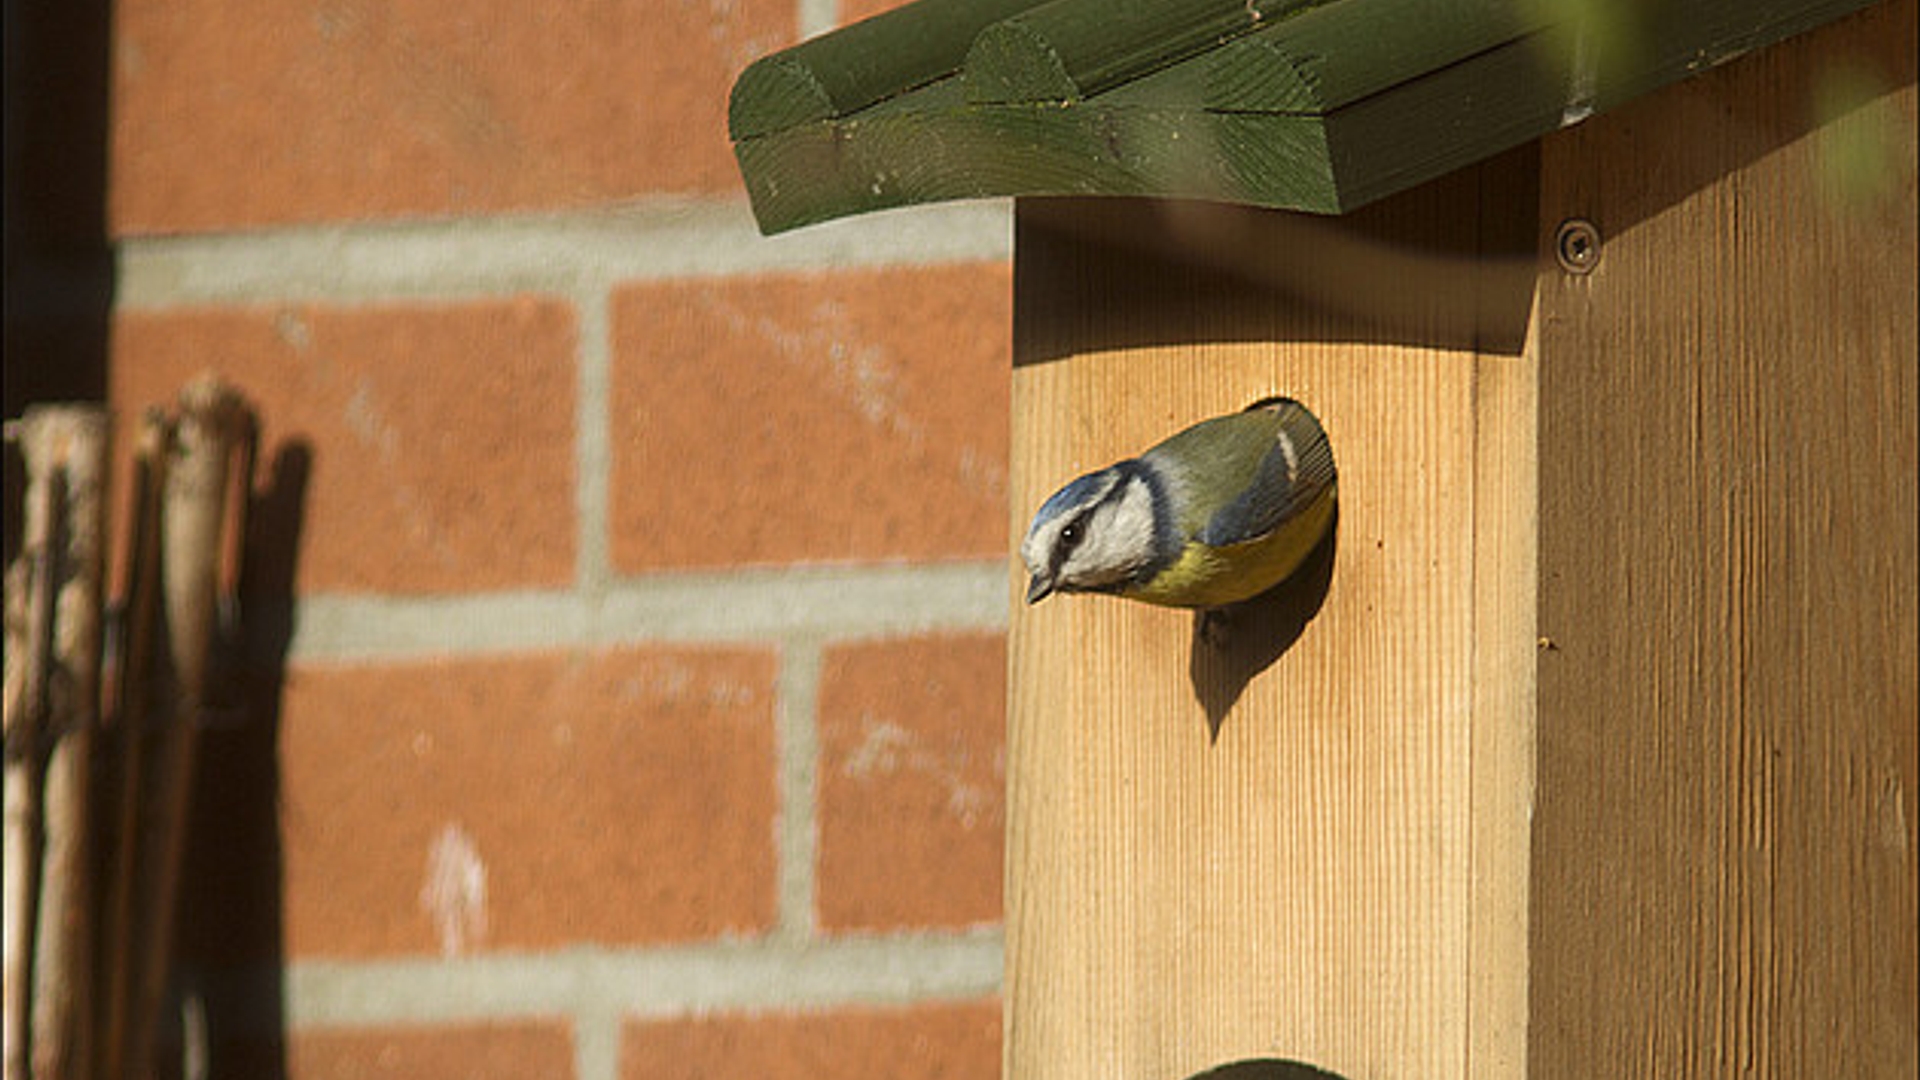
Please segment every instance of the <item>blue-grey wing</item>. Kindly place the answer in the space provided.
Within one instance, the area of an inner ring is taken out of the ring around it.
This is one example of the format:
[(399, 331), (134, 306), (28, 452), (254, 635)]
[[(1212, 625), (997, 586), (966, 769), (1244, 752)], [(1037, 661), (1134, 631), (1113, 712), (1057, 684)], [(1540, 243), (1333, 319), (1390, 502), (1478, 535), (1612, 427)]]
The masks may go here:
[(1274, 531), (1309, 504), (1335, 480), (1334, 461), (1324, 432), (1310, 414), (1292, 402), (1286, 402), (1273, 444), (1261, 459), (1252, 483), (1202, 527), (1196, 538), (1210, 546), (1218, 547), (1253, 540)]

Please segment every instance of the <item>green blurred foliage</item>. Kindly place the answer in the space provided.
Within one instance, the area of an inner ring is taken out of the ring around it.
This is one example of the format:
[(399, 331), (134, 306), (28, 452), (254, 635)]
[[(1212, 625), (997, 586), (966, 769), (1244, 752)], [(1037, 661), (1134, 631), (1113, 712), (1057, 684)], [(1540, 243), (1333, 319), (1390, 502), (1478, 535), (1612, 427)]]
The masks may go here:
[(1868, 213), (1899, 194), (1912, 181), (1914, 136), (1912, 118), (1903, 116), (1893, 83), (1885, 74), (1865, 64), (1848, 64), (1823, 72), (1814, 85), (1811, 104), (1816, 125), (1815, 146), (1823, 193), (1840, 212)]

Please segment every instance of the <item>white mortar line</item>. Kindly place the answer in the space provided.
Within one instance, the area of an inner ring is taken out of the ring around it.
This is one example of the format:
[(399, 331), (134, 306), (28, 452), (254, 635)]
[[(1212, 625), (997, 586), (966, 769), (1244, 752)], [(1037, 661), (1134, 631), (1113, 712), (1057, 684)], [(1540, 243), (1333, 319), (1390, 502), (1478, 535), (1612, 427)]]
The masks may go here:
[(618, 1010), (604, 1004), (586, 1003), (576, 1008), (571, 1018), (574, 1050), (574, 1080), (615, 1080), (619, 1077), (620, 1027), (621, 1018)]
[[(607, 527), (611, 466), (610, 375), (613, 349), (609, 290), (600, 282), (577, 292), (574, 301), (579, 327), (575, 429), (576, 504), (575, 593), (590, 596), (602, 594), (613, 577)], [(603, 1003), (578, 1005), (571, 1016), (575, 1080), (618, 1080), (620, 1045), (618, 1012)]]
[(646, 204), (593, 212), (463, 219), (440, 222), (297, 227), (235, 234), (131, 239), (119, 244), (116, 307), (124, 311), (210, 304), (268, 304), (314, 301), (378, 304), (397, 300), (600, 290), (618, 282), (776, 271), (930, 265), (1011, 257), (1011, 204), (1002, 200), (918, 207), (842, 219), (770, 238), (760, 236), (744, 202)]
[(778, 854), (778, 932), (783, 941), (802, 946), (813, 938), (816, 928), (816, 857), (818, 842), (817, 774), (819, 765), (818, 700), (822, 654), (821, 641), (811, 636), (789, 639), (782, 648), (779, 682), (778, 757), (780, 811), (776, 826), (776, 850)]
[(427, 1024), (511, 1018), (616, 1016), (658, 1018), (708, 1012), (819, 1009), (854, 1004), (902, 1005), (984, 998), (1000, 993), (1004, 936), (996, 927), (961, 932), (831, 940), (797, 948), (768, 944), (720, 944), (625, 952), (584, 949), (545, 954), (495, 955), (454, 960), (308, 961), (291, 963), (286, 972), (285, 1021), (291, 1030), (346, 1026)]
[(653, 642), (753, 642), (807, 635), (840, 638), (950, 630), (1001, 630), (1007, 625), (1005, 566), (993, 561), (892, 567), (798, 568), (664, 576), (615, 584), (595, 596), (569, 590), (468, 594), (422, 598), (313, 596), (296, 603), (290, 658), (297, 662), (392, 660)]
[(811, 38), (834, 28), (840, 24), (840, 13), (838, 0), (797, 0), (797, 28), (802, 39)]
[(592, 595), (603, 592), (612, 578), (607, 531), (611, 452), (610, 439), (610, 375), (612, 346), (608, 295), (605, 289), (593, 289), (573, 298), (578, 320), (575, 414), (575, 499), (576, 507), (575, 588)]

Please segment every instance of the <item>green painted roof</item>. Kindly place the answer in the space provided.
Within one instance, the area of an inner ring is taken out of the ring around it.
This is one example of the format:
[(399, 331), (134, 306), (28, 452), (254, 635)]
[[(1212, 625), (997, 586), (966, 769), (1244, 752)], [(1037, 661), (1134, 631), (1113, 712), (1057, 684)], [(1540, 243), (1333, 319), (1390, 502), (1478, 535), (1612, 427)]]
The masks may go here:
[(840, 216), (923, 202), (1008, 195), (1111, 194), (1181, 196), (1328, 213), (1342, 213), (1612, 107), (1632, 97), (1866, 6), (1870, 0), (1014, 0), (921, 0), (762, 58), (743, 72), (733, 88), (728, 127), (759, 225), (769, 234)]

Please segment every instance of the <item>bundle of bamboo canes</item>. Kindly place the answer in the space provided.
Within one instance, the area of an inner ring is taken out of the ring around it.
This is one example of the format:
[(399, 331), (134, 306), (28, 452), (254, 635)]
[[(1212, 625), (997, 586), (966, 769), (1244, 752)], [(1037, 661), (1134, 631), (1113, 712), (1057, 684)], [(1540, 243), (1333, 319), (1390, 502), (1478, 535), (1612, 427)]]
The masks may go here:
[(224, 692), (214, 684), (219, 649), (237, 643), (237, 583), (255, 441), (252, 416), (237, 394), (210, 375), (187, 384), (171, 413), (152, 411), (141, 419), (133, 468), (121, 600), (108, 616), (104, 607), (108, 414), (94, 406), (39, 406), (8, 427), (7, 438), (18, 445), (27, 474), (21, 551), (5, 578), (5, 1080), (118, 1080), (149, 1075), (156, 1018), (165, 1003), (177, 887), (183, 851), (199, 723), (208, 702)]

